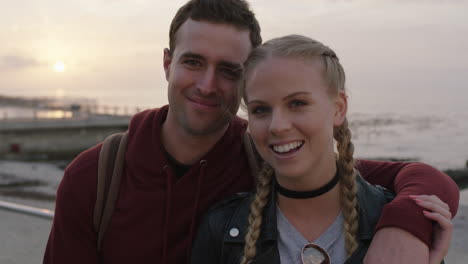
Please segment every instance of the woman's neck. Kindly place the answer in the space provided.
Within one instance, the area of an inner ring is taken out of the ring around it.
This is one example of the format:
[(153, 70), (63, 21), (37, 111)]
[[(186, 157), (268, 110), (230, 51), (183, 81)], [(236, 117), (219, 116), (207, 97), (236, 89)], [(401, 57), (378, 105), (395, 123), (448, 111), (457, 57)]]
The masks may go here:
[(316, 190), (324, 186), (332, 180), (335, 175), (337, 171), (336, 161), (335, 157), (332, 152), (328, 157), (324, 157), (321, 159), (315, 161), (312, 167), (312, 170), (306, 171), (296, 175), (286, 175), (286, 173), (282, 174), (275, 170), (275, 176), (278, 184), (286, 189), (294, 191), (307, 191)]
[[(278, 206), (289, 221), (302, 235), (310, 241), (312, 241), (325, 231), (331, 225), (338, 215), (341, 209), (340, 196), (340, 182), (327, 192), (313, 198), (299, 199), (287, 197), (278, 193)], [(329, 162), (321, 162), (322, 166), (317, 166), (316, 170), (308, 175), (296, 178), (288, 177), (283, 177), (280, 175), (276, 175), (278, 183), (283, 187), (295, 191), (308, 191), (315, 190), (326, 185), (334, 178), (337, 169), (335, 160), (334, 159)], [(294, 188), (299, 185), (301, 188)]]
[(336, 214), (340, 211), (341, 207), (340, 200), (340, 185), (339, 183), (325, 194), (313, 198), (301, 199), (291, 198), (278, 194), (278, 205), (283, 212), (288, 211), (292, 215), (299, 217), (310, 218), (320, 218), (324, 214)]
[(300, 199), (288, 198), (278, 193), (278, 206), (288, 220), (308, 241), (312, 241), (319, 237), (324, 232), (325, 232), (334, 221), (338, 215), (341, 209), (340, 196), (340, 185), (339, 183), (328, 192), (320, 196), (306, 199)]

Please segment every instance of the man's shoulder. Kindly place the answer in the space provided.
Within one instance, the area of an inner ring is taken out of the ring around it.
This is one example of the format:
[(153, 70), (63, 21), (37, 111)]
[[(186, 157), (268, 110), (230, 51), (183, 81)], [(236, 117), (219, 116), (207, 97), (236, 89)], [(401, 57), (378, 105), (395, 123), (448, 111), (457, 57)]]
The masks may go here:
[(64, 175), (60, 184), (58, 192), (64, 194), (68, 192), (70, 193), (87, 191), (96, 190), (97, 180), (97, 172), (99, 155), (102, 144), (99, 144), (79, 154), (67, 167), (64, 172)]
[(92, 215), (92, 209), (96, 200), (97, 180), (97, 166), (101, 144), (100, 144), (83, 152), (71, 162), (65, 170), (63, 177), (57, 190), (56, 207), (56, 214), (59, 215), (70, 213), (70, 210), (79, 211), (84, 215)]
[(170, 106), (166, 105), (159, 108), (147, 109), (134, 115), (131, 119), (129, 125), (129, 129), (130, 135), (140, 133), (147, 130), (150, 131), (155, 123), (161, 123), (161, 121), (165, 119)]
[(94, 172), (94, 168), (95, 169), (97, 174), (97, 166), (100, 152), (102, 145), (103, 144), (99, 144), (87, 150), (86, 150), (81, 153), (69, 164), (65, 170), (65, 174), (73, 174), (77, 173), (80, 174), (90, 172)]

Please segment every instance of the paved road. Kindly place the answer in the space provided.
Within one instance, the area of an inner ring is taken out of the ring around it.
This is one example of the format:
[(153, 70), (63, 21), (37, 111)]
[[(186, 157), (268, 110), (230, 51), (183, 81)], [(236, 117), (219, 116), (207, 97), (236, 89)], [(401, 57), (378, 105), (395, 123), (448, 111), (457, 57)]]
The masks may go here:
[[(42, 263), (42, 259), (49, 232), (51, 227), (51, 221), (42, 218), (38, 218), (31, 216), (8, 211), (0, 210), (0, 232), (1, 236), (0, 243), (0, 264), (25, 264)], [(0, 196), (0, 200), (19, 203), (52, 210), (54, 206), (54, 202), (42, 202), (31, 200), (15, 199)]]
[[(445, 262), (449, 264), (453, 263), (458, 264), (464, 264), (468, 263), (468, 202), (464, 202), (464, 203), (460, 205), (458, 212), (454, 220), (454, 229), (451, 246), (449, 252), (449, 253), (445, 259)], [(465, 201), (468, 201), (468, 190), (466, 190), (462, 193), (464, 193)]]

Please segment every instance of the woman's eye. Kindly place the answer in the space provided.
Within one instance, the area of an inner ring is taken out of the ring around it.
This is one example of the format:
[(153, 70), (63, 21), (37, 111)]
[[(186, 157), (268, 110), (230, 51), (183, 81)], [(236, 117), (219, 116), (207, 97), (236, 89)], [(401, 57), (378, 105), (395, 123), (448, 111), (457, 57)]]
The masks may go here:
[(268, 107), (261, 106), (258, 106), (251, 108), (250, 113), (254, 115), (259, 115), (267, 113), (269, 109), (268, 108)]
[(294, 100), (290, 102), (290, 106), (294, 108), (297, 107), (303, 106), (307, 104), (306, 102), (299, 100)]

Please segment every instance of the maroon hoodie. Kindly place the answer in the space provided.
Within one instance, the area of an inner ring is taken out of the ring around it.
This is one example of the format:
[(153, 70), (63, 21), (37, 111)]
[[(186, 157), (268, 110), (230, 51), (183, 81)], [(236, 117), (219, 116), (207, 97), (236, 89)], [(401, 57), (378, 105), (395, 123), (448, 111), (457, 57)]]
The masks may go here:
[[(238, 192), (252, 190), (253, 182), (242, 147), (242, 136), (246, 128), (246, 121), (239, 118), (232, 120), (226, 133), (212, 149), (179, 180), (168, 165), (161, 140), (162, 124), (166, 117), (168, 105), (158, 110), (150, 110), (137, 114), (130, 123), (125, 169), (115, 210), (104, 238), (102, 255), (98, 255), (96, 251), (97, 236), (93, 229), (93, 212), (96, 199), (97, 173), (97, 162), (101, 144), (82, 153), (68, 166), (57, 192), (56, 210), (52, 228), (44, 257), (44, 263), (50, 264), (67, 263), (87, 264), (102, 263), (122, 264), (135, 263), (143, 264), (166, 263), (188, 263), (192, 240), (201, 216), (213, 203)], [(371, 181), (405, 194), (396, 198), (382, 213), (387, 217), (379, 222), (379, 227), (394, 226), (403, 228), (423, 239), (426, 243), (430, 243), (431, 223), (420, 214), (414, 202), (407, 198), (406, 194), (436, 193), (451, 206), (453, 213), (458, 207), (458, 190), (455, 184), (444, 174), (424, 164), (416, 164), (361, 161), (359, 169), (364, 177)], [(419, 183), (421, 174), (431, 184), (421, 187)]]

